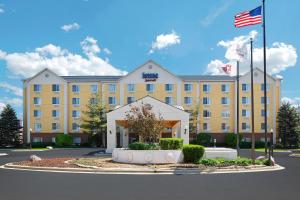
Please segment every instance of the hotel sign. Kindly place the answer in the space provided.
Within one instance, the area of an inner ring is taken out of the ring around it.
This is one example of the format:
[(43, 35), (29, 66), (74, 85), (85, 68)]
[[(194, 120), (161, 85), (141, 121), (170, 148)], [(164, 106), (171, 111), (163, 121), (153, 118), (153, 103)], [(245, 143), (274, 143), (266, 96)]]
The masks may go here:
[(142, 73), (142, 78), (145, 79), (145, 82), (153, 81), (157, 81), (155, 80), (158, 79), (158, 73)]

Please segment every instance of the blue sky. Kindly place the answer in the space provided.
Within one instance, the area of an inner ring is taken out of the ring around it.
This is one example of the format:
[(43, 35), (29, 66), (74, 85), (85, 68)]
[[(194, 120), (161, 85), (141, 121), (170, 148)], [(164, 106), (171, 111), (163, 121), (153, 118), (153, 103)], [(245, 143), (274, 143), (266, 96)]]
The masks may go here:
[[(46, 66), (62, 75), (99, 74), (125, 74), (146, 61), (152, 59), (176, 74), (220, 74), (220, 66), (233, 62), (230, 55), (234, 46), (242, 43), (247, 45), (250, 37), (254, 37), (255, 57), (255, 67), (261, 67), (262, 30), (260, 25), (253, 26), (237, 29), (233, 27), (233, 16), (239, 12), (253, 9), (262, 3), (257, 0), (218, 0), (210, 1), (188, 0), (153, 0), (149, 1), (133, 0), (47, 0), (40, 1), (32, 0), (22, 1), (18, 0), (0, 0), (0, 107), (9, 102), (16, 108), (20, 116), (22, 112), (22, 84), (21, 79), (31, 76)], [(300, 100), (300, 91), (297, 80), (300, 70), (298, 66), (297, 51), (300, 44), (300, 29), (298, 25), (300, 1), (296, 0), (283, 1), (279, 0), (267, 0), (266, 15), (267, 21), (268, 71), (274, 75), (281, 75), (284, 79), (282, 85), (282, 97), (294, 103)], [(247, 61), (242, 66), (242, 71), (249, 69)]]

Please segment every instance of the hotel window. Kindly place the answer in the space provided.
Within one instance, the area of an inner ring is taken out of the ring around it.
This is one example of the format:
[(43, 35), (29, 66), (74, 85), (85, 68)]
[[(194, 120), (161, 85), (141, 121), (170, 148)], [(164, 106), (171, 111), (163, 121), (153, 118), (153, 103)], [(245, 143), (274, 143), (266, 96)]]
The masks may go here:
[(80, 98), (72, 98), (72, 105), (76, 105), (76, 106), (80, 105)]
[(226, 131), (230, 130), (229, 129), (229, 125), (226, 123), (221, 123), (221, 130)]
[(127, 85), (128, 89), (128, 92), (134, 92), (135, 90), (135, 84), (129, 84)]
[(38, 97), (34, 97), (34, 105), (41, 105), (41, 98)]
[(230, 104), (229, 103), (229, 98), (227, 97), (222, 97), (221, 100), (221, 104), (226, 105)]
[(208, 118), (211, 117), (211, 111), (207, 110), (203, 110), (203, 116), (204, 118)]
[(91, 85), (90, 87), (91, 93), (97, 93), (98, 91), (98, 85)]
[(56, 117), (55, 118), (59, 117), (59, 110), (52, 110), (52, 117)]
[(184, 97), (184, 103), (187, 105), (191, 105), (192, 103), (192, 97)]
[(89, 99), (90, 103), (90, 104), (94, 105), (98, 103), (98, 102), (97, 98), (91, 98)]
[(250, 98), (248, 97), (242, 97), (242, 104), (247, 105), (250, 103)]
[(42, 128), (42, 127), (41, 123), (36, 123), (35, 122), (34, 127), (35, 132), (40, 132)]
[[(115, 93), (116, 91), (116, 85), (114, 84), (109, 84), (109, 92), (111, 93)], [(128, 84), (128, 90), (130, 93), (129, 86), (129, 85), (134, 85), (132, 84)], [(134, 91), (134, 86), (133, 86), (133, 90), (131, 91)]]
[(77, 93), (81, 92), (80, 91), (80, 86), (78, 85), (72, 85), (72, 92)]
[(146, 90), (147, 92), (151, 92), (151, 94), (154, 90), (154, 84), (146, 84)]
[(33, 141), (34, 143), (43, 142), (43, 138), (41, 137), (33, 137)]
[(76, 123), (72, 123), (72, 130), (75, 131), (80, 131), (80, 125)]
[(41, 110), (34, 110), (34, 117), (39, 118), (41, 117)]
[(222, 117), (225, 118), (229, 118), (230, 116), (230, 111), (226, 110), (223, 110), (222, 113)]
[(58, 105), (59, 103), (59, 97), (52, 97), (52, 104), (54, 105)]
[[(261, 97), (261, 104), (264, 104), (265, 100), (265, 98), (263, 97)], [(270, 104), (270, 99), (271, 98), (267, 97), (267, 104)]]
[[(266, 85), (267, 91), (267, 93), (270, 89), (270, 85), (268, 84)], [(261, 84), (261, 91), (264, 91), (264, 84)]]
[(211, 91), (211, 86), (208, 84), (203, 84), (203, 92), (206, 92), (207, 93)]
[(58, 84), (53, 84), (52, 87), (52, 91), (55, 92), (59, 92), (60, 90), (60, 85)]
[[(265, 123), (261, 123), (261, 130), (265, 130)], [(269, 128), (269, 125), (266, 127)]]
[(109, 97), (108, 99), (109, 105), (116, 105), (116, 97)]
[(173, 104), (173, 98), (171, 97), (165, 97), (165, 103), (171, 105)]
[(250, 124), (248, 123), (242, 123), (242, 130), (250, 130)]
[(170, 92), (174, 91), (173, 90), (173, 84), (165, 84), (165, 91)]
[(41, 92), (41, 85), (38, 84), (34, 84), (34, 92)]
[(242, 117), (250, 117), (250, 111), (245, 109), (243, 109), (242, 112)]
[(80, 118), (80, 111), (78, 110), (72, 110), (72, 117), (75, 118)]
[(204, 131), (208, 131), (209, 129), (209, 124), (207, 123), (203, 123), (203, 129)]
[(55, 131), (59, 130), (60, 129), (59, 124), (60, 123), (52, 123), (52, 130)]
[(224, 92), (229, 92), (229, 84), (222, 84), (221, 87), (221, 91)]
[(192, 90), (192, 84), (184, 84), (184, 90), (187, 92), (191, 92)]
[[(261, 109), (261, 116), (264, 117), (265, 115), (265, 110), (263, 109)], [(269, 117), (269, 110), (267, 110), (267, 117)]]
[(211, 99), (208, 97), (203, 97), (203, 104), (206, 105), (210, 105), (211, 103)]
[(247, 92), (248, 92), (250, 88), (249, 84), (242, 84), (242, 91)]
[(127, 104), (133, 103), (135, 100), (135, 98), (133, 97), (127, 97)]

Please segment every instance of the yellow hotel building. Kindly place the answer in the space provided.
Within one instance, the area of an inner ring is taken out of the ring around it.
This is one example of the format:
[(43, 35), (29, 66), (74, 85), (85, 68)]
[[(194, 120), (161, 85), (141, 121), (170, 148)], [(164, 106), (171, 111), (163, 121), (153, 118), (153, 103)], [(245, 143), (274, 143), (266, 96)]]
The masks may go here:
[[(98, 93), (102, 99), (102, 102), (108, 111), (133, 102), (146, 96), (150, 96), (167, 104), (181, 108), (189, 112), (198, 106), (200, 112), (197, 122), (197, 128), (198, 132), (205, 132), (212, 135), (218, 142), (222, 142), (226, 133), (237, 131), (237, 125), (236, 121), (237, 117), (237, 85), (235, 77), (224, 75), (175, 75), (158, 64), (150, 60), (138, 67), (133, 71), (124, 76), (59, 76), (54, 72), (48, 69), (45, 69), (34, 76), (23, 81), (24, 85), (24, 134), (25, 142), (54, 142), (56, 134), (63, 133), (72, 135), (75, 143), (83, 143), (87, 142), (87, 137), (80, 128), (82, 113), (86, 108), (86, 106), (93, 93)], [(250, 141), (251, 123), (250, 73), (246, 73), (240, 77), (240, 114), (239, 131), (244, 134), (244, 139)], [(264, 111), (263, 72), (256, 68), (254, 71), (254, 85), (255, 125), (254, 129), (258, 140), (264, 137)], [(274, 130), (274, 139), (276, 136), (276, 117), (280, 104), (280, 88), (281, 80), (267, 74), (267, 108), (268, 124), (267, 131)]]

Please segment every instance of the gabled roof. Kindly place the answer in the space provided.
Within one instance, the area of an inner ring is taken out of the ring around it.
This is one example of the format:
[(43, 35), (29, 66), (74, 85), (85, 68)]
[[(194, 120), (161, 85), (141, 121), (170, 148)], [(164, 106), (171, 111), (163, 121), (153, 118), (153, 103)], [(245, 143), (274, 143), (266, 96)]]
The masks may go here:
[(60, 79), (65, 82), (66, 80), (60, 76), (56, 74), (56, 73), (51, 70), (47, 68), (44, 69), (35, 75), (29, 78), (22, 80), (25, 81), (30, 81), (35, 78), (38, 77), (38, 76), (46, 71), (47, 71), (52, 74), (59, 78)]
[[(264, 71), (257, 67), (256, 67), (252, 70), (255, 71), (256, 70), (262, 73), (264, 73)], [(268, 77), (274, 80), (275, 82), (276, 80), (276, 78), (267, 73), (266, 72), (267, 77)], [(249, 71), (242, 75), (243, 76), (245, 76), (251, 73), (251, 70), (249, 70)]]
[(69, 82), (90, 82), (105, 81), (103, 82), (108, 81), (117, 81), (122, 77), (124, 76), (107, 76), (101, 75), (103, 76), (60, 76), (64, 79)]
[(234, 76), (222, 75), (181, 75), (177, 76), (184, 80), (187, 81), (234, 81), (236, 78)]

